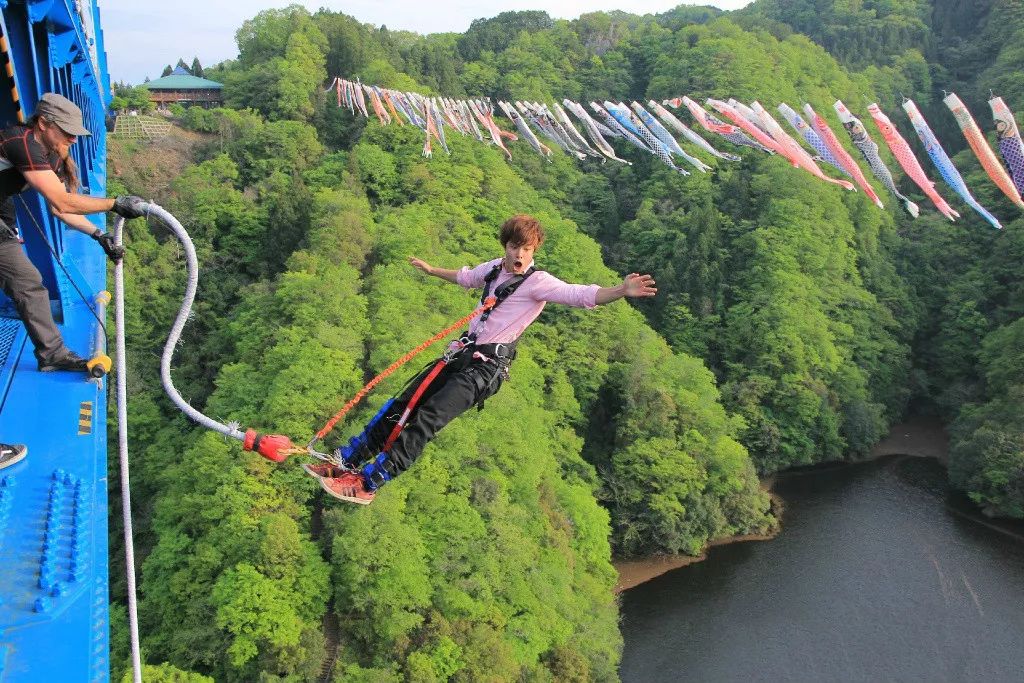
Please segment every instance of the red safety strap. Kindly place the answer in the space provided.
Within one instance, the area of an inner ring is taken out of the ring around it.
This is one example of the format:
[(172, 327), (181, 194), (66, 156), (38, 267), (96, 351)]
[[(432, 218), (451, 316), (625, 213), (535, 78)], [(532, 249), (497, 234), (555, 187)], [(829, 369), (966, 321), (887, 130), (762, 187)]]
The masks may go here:
[(404, 428), (410, 414), (416, 407), (423, 394), (447, 364), (446, 359), (441, 359), (433, 367), (414, 392), (400, 418), (386, 440), (381, 450), (383, 452), (388, 452)]

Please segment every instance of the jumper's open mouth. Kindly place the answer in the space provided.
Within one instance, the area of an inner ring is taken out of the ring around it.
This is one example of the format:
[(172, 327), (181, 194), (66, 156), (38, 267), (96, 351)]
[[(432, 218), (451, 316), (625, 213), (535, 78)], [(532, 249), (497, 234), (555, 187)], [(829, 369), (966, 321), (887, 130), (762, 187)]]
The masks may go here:
[(516, 269), (521, 268), (522, 266), (522, 261), (517, 259), (518, 260), (515, 260), (513, 264)]

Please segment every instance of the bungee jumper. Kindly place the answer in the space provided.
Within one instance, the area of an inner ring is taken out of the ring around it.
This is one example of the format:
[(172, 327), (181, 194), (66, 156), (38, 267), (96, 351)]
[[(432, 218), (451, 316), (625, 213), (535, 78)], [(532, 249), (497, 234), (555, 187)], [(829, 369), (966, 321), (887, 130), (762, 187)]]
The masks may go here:
[(329, 495), (346, 502), (370, 504), (379, 488), (411, 467), (429, 441), (452, 420), (495, 394), (508, 377), (520, 336), (550, 302), (588, 309), (626, 297), (648, 297), (656, 295), (655, 281), (650, 275), (630, 274), (615, 288), (566, 283), (547, 272), (536, 269), (532, 257), (545, 238), (539, 221), (528, 215), (516, 215), (506, 221), (499, 230), (504, 256), (474, 266), (453, 270), (436, 267), (414, 256), (409, 259), (411, 265), (427, 274), (466, 288), (483, 288), (482, 305), (486, 310), (471, 323), (460, 339), (451, 343), (444, 355), (421, 371), (398, 396), (386, 402), (359, 435), (333, 453), (335, 462), (303, 466)]

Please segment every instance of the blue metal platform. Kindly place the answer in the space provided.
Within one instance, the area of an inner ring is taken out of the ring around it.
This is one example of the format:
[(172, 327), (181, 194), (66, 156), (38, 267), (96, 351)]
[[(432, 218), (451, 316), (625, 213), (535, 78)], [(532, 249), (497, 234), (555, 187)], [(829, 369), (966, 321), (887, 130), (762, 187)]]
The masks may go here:
[[(110, 672), (108, 607), (106, 413), (107, 388), (104, 380), (91, 380), (81, 373), (40, 373), (24, 329), (4, 295), (0, 293), (0, 442), (27, 444), (29, 453), (23, 461), (0, 471), (0, 679), (1, 683), (48, 681), (107, 681)], [(106, 147), (104, 117), (111, 95), (96, 0), (0, 0), (0, 25), (6, 44), (0, 76), (0, 122), (13, 123), (29, 118), (42, 92), (57, 92), (75, 101), (82, 109), (92, 137), (82, 137), (72, 150), (83, 183), (82, 192), (102, 196), (105, 192)], [(69, 277), (91, 302), (105, 284), (106, 258), (95, 242), (55, 221), (37, 194), (25, 192), (25, 207), (17, 200), (19, 227), (28, 253), (51, 291), (51, 305), (67, 346), (84, 356), (90, 355), (96, 319), (69, 281)], [(51, 254), (47, 242), (57, 250), (63, 270)], [(94, 223), (104, 228), (104, 216), (94, 216)]]

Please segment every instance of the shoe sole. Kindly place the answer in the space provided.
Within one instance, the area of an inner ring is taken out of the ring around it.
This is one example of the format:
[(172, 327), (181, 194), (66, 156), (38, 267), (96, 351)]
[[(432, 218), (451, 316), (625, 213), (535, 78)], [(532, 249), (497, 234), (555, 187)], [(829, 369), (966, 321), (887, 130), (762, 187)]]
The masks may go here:
[(39, 367), (38, 370), (40, 372), (56, 372), (60, 371), (83, 372), (88, 372), (88, 367), (74, 368), (65, 368), (53, 366), (47, 366), (43, 367)]
[(304, 463), (302, 467), (306, 473), (315, 478), (326, 493), (339, 500), (361, 505), (368, 505), (373, 501), (355, 497), (342, 495), (330, 488), (327, 483), (325, 478), (317, 474), (312, 470), (312, 466)]
[(10, 466), (16, 464), (21, 461), (27, 456), (28, 452), (28, 448), (26, 447), (23, 452), (19, 455), (7, 461), (0, 464), (0, 470)]

